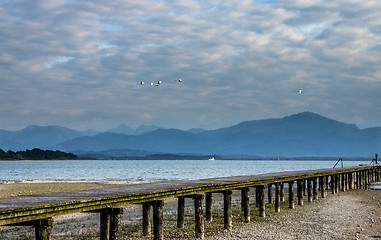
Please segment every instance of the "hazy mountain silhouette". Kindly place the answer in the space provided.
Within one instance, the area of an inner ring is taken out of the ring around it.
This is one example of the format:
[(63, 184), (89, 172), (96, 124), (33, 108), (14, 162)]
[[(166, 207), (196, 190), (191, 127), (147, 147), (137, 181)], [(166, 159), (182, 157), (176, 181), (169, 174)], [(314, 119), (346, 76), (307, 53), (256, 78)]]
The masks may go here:
[[(343, 123), (309, 112), (304, 112), (282, 118), (246, 121), (230, 127), (213, 130), (193, 129), (186, 131), (175, 129), (163, 129), (154, 126), (149, 130), (138, 135), (136, 129), (134, 134), (115, 133), (110, 131), (92, 136), (81, 136), (79, 132), (54, 126), (50, 129), (46, 127), (35, 127), (34, 131), (25, 129), (17, 132), (0, 131), (0, 148), (5, 145), (14, 147), (23, 146), (35, 147), (50, 146), (54, 149), (77, 152), (82, 151), (89, 151), (93, 152), (100, 151), (106, 152), (113, 149), (126, 150), (127, 153), (140, 152), (152, 152), (176, 154), (227, 155), (245, 155), (271, 157), (336, 156), (341, 157), (364, 156), (372, 156), (381, 149), (381, 127), (359, 129), (356, 125)], [(126, 126), (120, 126), (113, 131), (127, 130)]]

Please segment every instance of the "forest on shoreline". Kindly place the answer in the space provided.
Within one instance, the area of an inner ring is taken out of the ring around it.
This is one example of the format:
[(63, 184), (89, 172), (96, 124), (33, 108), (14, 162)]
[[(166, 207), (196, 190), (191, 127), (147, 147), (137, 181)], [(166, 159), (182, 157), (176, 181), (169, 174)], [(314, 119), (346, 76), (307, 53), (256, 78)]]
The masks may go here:
[(19, 151), (15, 152), (10, 150), (6, 152), (0, 148), (0, 160), (73, 160), (78, 159), (77, 155), (71, 153), (67, 153), (59, 151), (46, 150), (42, 150), (38, 148), (35, 148), (31, 150)]

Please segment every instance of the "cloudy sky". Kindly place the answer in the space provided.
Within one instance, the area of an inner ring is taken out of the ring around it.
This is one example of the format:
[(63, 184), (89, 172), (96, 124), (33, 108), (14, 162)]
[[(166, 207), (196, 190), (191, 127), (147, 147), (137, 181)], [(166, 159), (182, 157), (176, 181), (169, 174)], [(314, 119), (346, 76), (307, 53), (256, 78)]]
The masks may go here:
[[(79, 130), (92, 129), (105, 130), (123, 123), (134, 128), (142, 124), (184, 129), (197, 127), (212, 129), (233, 125), (242, 121), (282, 117), (304, 111), (309, 111), (347, 123), (353, 123), (362, 128), (381, 126), (381, 0), (288, 0), (271, 1), (257, 0), (181, 0), (177, 1), (143, 0), (136, 1), (124, 0), (103, 1), (99, 0), (0, 0), (0, 129), (17, 130), (29, 125), (59, 125)], [(162, 86), (139, 85), (140, 80), (149, 83), (163, 81)], [(297, 89), (304, 89), (302, 94), (296, 93)], [(182, 83), (176, 82), (178, 78), (184, 79)]]

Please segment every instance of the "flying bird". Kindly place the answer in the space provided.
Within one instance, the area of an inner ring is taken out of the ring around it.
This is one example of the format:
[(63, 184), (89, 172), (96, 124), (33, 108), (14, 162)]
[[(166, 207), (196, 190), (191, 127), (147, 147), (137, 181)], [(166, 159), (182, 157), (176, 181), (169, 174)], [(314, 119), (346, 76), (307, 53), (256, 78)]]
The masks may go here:
[(302, 94), (303, 90), (301, 89), (294, 91), (298, 93), (301, 94)]
[[(156, 82), (157, 83), (151, 82), (148, 84), (151, 86), (160, 86), (164, 83), (160, 80)], [(145, 85), (145, 82), (141, 81), (142, 82), (138, 82), (138, 85)], [(184, 81), (180, 78), (175, 80), (177, 82), (182, 82)]]

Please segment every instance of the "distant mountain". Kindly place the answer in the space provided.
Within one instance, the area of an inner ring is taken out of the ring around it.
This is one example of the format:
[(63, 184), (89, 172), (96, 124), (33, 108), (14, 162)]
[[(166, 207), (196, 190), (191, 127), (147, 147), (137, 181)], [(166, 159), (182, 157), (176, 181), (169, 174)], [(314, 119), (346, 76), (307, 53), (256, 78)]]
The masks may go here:
[(80, 138), (66, 141), (57, 147), (67, 151), (76, 149), (99, 150), (122, 148), (177, 154), (198, 154), (245, 155), (291, 157), (316, 156), (371, 156), (381, 148), (381, 128), (374, 128), (361, 130), (356, 125), (343, 123), (309, 112), (304, 112), (282, 118), (250, 121), (243, 122), (230, 127), (213, 130), (208, 130), (197, 132), (185, 131), (174, 129), (161, 129), (137, 136), (110, 134), (99, 134), (90, 138)]
[(132, 128), (124, 124), (121, 124), (116, 127), (109, 130), (107, 132), (115, 133), (129, 135), (140, 135), (149, 132), (159, 129), (161, 128), (153, 125), (151, 126), (142, 125), (135, 129)]
[(16, 132), (0, 130), (0, 148), (13, 150), (49, 147), (51, 149), (55, 149), (77, 153), (82, 152), (105, 155), (115, 155), (115, 148), (118, 152), (117, 157), (126, 154), (131, 156), (148, 154), (201, 155), (241, 156), (284, 157), (343, 157), (372, 156), (381, 149), (381, 127), (359, 129), (356, 125), (344, 123), (309, 112), (303, 112), (282, 118), (248, 121), (242, 122), (236, 125), (215, 130), (193, 129), (186, 131), (175, 129), (164, 129), (154, 126), (142, 126), (136, 129), (130, 134), (126, 134), (130, 129), (123, 124), (107, 132), (87, 136), (74, 130), (55, 126), (45, 127), (31, 126)]
[(5, 134), (1, 134), (0, 139), (0, 148), (13, 150), (28, 149), (39, 148), (43, 148), (55, 145), (66, 140), (76, 138), (82, 135), (80, 132), (68, 128), (57, 126), (29, 126), (21, 130), (12, 132), (6, 132)]

